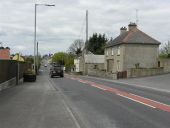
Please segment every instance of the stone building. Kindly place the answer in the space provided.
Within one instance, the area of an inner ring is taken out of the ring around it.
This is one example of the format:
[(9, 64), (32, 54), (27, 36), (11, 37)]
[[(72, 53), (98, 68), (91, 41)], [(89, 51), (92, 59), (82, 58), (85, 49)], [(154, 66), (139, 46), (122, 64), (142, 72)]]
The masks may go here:
[(139, 67), (144, 68), (150, 68), (157, 67), (158, 65), (157, 58), (158, 60), (159, 48), (160, 42), (154, 39), (137, 28), (137, 25), (134, 23), (130, 23), (128, 26), (128, 31), (126, 27), (122, 27), (120, 30), (120, 35), (113, 40), (109, 42), (108, 43), (105, 49), (105, 68), (107, 72), (111, 72), (113, 73), (117, 72), (126, 71), (127, 69)]
[(92, 70), (93, 72), (93, 69), (103, 70), (104, 68), (104, 55), (95, 55), (91, 53), (89, 54), (84, 54), (84, 55), (74, 59), (75, 71), (76, 72), (81, 72), (85, 75), (91, 75), (89, 74)]

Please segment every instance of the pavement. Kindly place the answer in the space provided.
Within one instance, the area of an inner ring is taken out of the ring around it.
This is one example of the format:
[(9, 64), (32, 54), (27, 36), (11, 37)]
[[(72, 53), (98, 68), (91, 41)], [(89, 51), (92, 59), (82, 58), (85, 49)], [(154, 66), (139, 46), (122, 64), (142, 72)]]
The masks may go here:
[(48, 78), (47, 74), (40, 74), (37, 79), (37, 82), (33, 83), (25, 83), (22, 85), (16, 86), (12, 88), (10, 88), (0, 92), (0, 128), (77, 128), (76, 124), (69, 109), (64, 101), (62, 96), (60, 92), (52, 86)]
[(106, 79), (97, 77), (85, 76), (83, 77), (88, 78), (99, 79), (105, 81), (107, 81), (115, 83), (127, 85), (141, 87), (141, 88), (145, 88), (161, 91), (166, 92), (170, 92), (170, 73), (168, 74), (158, 75), (146, 77), (136, 78), (123, 79), (115, 80)]

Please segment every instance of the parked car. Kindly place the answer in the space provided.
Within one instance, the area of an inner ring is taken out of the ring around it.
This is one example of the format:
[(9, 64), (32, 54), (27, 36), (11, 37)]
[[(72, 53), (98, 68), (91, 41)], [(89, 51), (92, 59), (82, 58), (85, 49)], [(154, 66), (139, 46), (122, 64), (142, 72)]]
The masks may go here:
[(47, 64), (45, 64), (44, 67), (47, 67)]
[(53, 65), (50, 69), (50, 74), (49, 74), (52, 79), (54, 77), (52, 76), (57, 76), (64, 77), (64, 75), (63, 66), (59, 65)]

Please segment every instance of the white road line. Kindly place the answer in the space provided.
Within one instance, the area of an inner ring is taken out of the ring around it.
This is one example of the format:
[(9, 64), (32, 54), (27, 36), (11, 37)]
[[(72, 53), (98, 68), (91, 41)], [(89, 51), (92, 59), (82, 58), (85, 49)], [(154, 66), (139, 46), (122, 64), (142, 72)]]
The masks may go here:
[(165, 104), (151, 99), (140, 96), (130, 93), (132, 95), (136, 96), (149, 100), (157, 103), (160, 104), (168, 106), (170, 106), (170, 105)]
[(101, 87), (99, 87), (95, 85), (91, 84), (91, 86), (95, 87), (102, 90), (107, 90)]
[(64, 105), (66, 108), (66, 109), (72, 118), (77, 128), (81, 128), (80, 125), (72, 112), (65, 102), (66, 101), (62, 100)]
[(148, 106), (152, 108), (157, 108), (153, 106), (142, 102), (136, 100), (129, 97), (124, 96), (120, 94), (116, 94), (120, 96), (128, 99), (142, 104)]

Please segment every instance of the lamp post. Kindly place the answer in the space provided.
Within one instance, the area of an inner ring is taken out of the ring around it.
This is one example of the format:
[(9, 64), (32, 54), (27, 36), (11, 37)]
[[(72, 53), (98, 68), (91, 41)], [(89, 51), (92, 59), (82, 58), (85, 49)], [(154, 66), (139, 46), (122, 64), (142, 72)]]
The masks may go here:
[[(52, 4), (35, 4), (35, 21), (34, 26), (35, 24), (34, 29), (34, 70), (36, 74), (38, 72), (36, 72), (38, 69), (38, 65), (36, 65), (36, 47), (37, 46), (36, 42), (37, 44), (36, 40), (37, 42), (36, 37), (36, 16), (37, 10), (37, 6), (56, 6)], [(37, 56), (38, 56), (38, 55), (37, 54)]]

